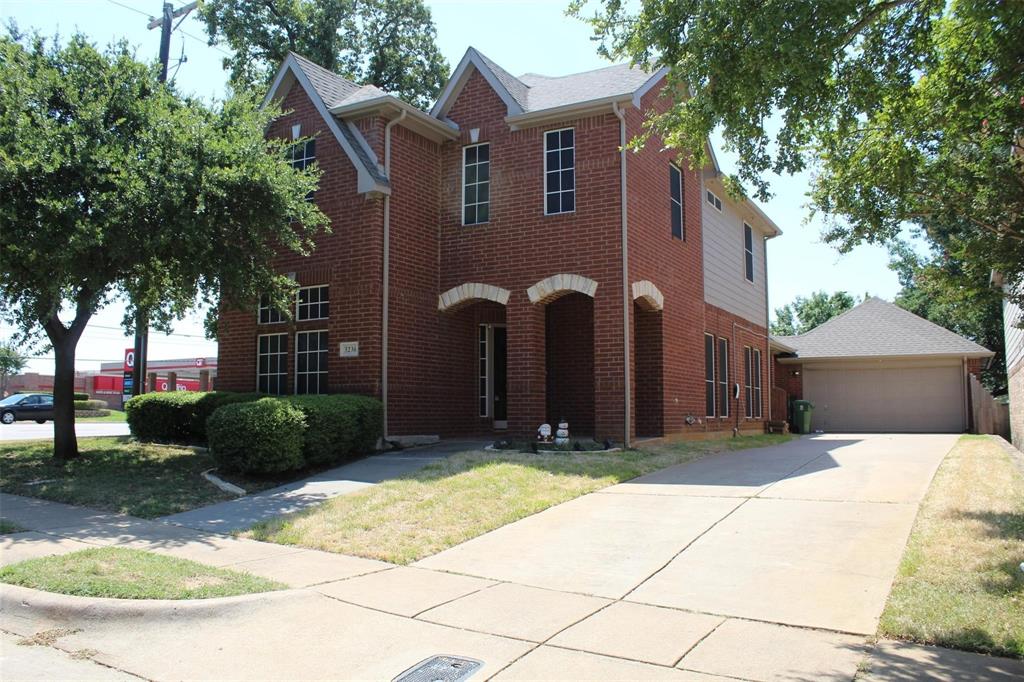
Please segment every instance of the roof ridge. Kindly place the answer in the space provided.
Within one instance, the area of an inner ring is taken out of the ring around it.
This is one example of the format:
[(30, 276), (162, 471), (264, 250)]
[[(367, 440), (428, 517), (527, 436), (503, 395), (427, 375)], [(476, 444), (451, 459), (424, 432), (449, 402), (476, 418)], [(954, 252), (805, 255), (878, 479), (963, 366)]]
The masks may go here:
[(615, 68), (627, 67), (631, 69), (635, 68), (645, 74), (652, 75), (657, 72), (649, 72), (634, 66), (629, 62), (620, 62), (582, 71), (565, 74), (558, 76), (552, 76), (530, 72), (523, 74), (517, 78), (528, 76), (532, 76), (552, 80), (567, 78), (588, 74)]
[(869, 301), (873, 299), (883, 303), (888, 303), (888, 302), (875, 296), (871, 296), (839, 314), (829, 319), (815, 327), (801, 334), (794, 335), (790, 338), (796, 338), (806, 336), (815, 332), (825, 327), (842, 318), (862, 306)]

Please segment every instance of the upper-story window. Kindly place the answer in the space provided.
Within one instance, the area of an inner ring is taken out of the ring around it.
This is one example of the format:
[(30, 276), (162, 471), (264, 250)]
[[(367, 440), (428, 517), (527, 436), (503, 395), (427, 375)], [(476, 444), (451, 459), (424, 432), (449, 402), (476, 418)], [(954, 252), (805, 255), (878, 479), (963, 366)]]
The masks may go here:
[[(287, 157), (292, 167), (299, 170), (303, 170), (315, 162), (316, 158), (315, 153), (315, 139), (309, 139), (304, 141), (292, 144), (288, 150)], [(312, 201), (313, 197), (313, 191), (306, 195), (306, 201)]]
[(679, 239), (685, 239), (685, 232), (683, 206), (683, 178), (681, 170), (674, 165), (670, 164), (669, 169), (670, 191), (671, 229), (672, 236)]
[(753, 234), (751, 226), (746, 223), (743, 224), (744, 232), (744, 255), (745, 277), (749, 282), (754, 282), (754, 263), (753, 240)]
[(284, 321), (284, 315), (282, 311), (272, 305), (268, 295), (264, 294), (260, 298), (258, 309), (258, 324), (270, 324), (279, 323)]
[(550, 215), (575, 211), (575, 164), (574, 129), (568, 128), (559, 130), (545, 132), (545, 214)]
[(706, 190), (706, 198), (707, 202), (720, 212), (722, 211), (722, 203), (719, 197), (709, 190)]
[(297, 298), (296, 319), (300, 321), (309, 320), (326, 319), (329, 315), (329, 288), (327, 284), (318, 286), (304, 287), (298, 290)]
[(464, 148), (463, 169), (463, 225), (474, 225), (489, 222), (489, 144), (484, 143)]

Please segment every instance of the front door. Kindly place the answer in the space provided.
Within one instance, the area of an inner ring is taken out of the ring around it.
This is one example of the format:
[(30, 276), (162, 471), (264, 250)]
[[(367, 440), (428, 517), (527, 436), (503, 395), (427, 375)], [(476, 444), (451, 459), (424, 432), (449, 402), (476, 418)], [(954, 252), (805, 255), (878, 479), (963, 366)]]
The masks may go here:
[(494, 423), (494, 428), (507, 428), (507, 329), (503, 326), (492, 326), (493, 386), (492, 390)]

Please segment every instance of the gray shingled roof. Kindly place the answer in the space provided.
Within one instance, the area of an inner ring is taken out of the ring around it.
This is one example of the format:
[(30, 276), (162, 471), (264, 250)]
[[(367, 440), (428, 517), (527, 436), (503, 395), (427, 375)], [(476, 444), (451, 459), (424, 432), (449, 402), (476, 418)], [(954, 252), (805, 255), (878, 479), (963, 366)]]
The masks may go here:
[(974, 342), (914, 314), (896, 305), (875, 297), (870, 297), (861, 304), (802, 335), (774, 337), (783, 343), (796, 349), (797, 357), (805, 359), (946, 355), (991, 356), (992, 352)]
[(494, 75), (502, 84), (517, 103), (521, 106), (524, 111), (528, 111), (528, 86), (518, 79), (510, 74), (497, 64), (481, 53), (476, 49), (477, 54)]
[(595, 100), (618, 95), (632, 94), (651, 78), (652, 74), (626, 64), (620, 64), (585, 72), (558, 77), (552, 77), (535, 74), (525, 74), (517, 79), (528, 88), (526, 111), (531, 112)]

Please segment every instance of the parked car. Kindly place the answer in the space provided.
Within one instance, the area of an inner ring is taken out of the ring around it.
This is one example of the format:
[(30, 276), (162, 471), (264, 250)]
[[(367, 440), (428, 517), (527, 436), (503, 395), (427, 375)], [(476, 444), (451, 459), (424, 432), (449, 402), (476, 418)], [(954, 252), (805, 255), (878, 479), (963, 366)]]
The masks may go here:
[(11, 424), (19, 420), (33, 420), (41, 424), (48, 420), (52, 420), (54, 415), (53, 396), (49, 394), (31, 393), (19, 393), (0, 400), (0, 423)]

